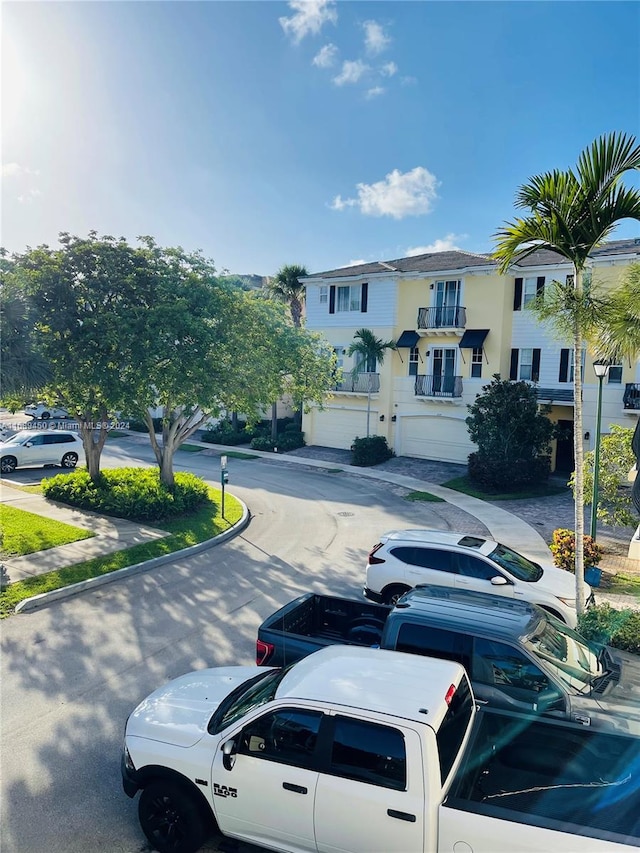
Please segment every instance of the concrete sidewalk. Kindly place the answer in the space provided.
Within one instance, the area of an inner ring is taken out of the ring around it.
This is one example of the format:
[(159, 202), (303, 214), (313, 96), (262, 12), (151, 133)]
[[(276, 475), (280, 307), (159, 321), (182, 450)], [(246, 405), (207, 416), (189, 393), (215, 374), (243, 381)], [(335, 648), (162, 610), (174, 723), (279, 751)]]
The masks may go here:
[(9, 558), (2, 561), (11, 583), (32, 576), (44, 573), (139, 544), (170, 535), (165, 531), (117, 518), (109, 518), (94, 513), (71, 508), (9, 485), (4, 480), (0, 480), (0, 503), (94, 532), (93, 537), (20, 557)]

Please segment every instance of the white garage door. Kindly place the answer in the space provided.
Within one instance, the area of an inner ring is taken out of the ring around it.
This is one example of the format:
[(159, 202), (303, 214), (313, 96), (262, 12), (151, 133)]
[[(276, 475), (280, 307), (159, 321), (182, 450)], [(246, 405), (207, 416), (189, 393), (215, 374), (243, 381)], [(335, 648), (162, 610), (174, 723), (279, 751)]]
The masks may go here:
[(442, 461), (461, 463), (465, 464), (474, 447), (469, 439), (467, 426), (463, 420), (445, 417), (433, 416), (431, 417), (401, 417), (400, 422), (400, 437), (398, 455)]
[[(363, 438), (366, 434), (366, 408), (359, 411), (326, 408), (322, 411), (314, 410), (312, 414), (312, 428), (305, 438), (308, 444), (345, 449), (350, 448), (356, 435)], [(370, 435), (376, 435), (378, 416), (377, 410), (372, 409), (370, 416)]]

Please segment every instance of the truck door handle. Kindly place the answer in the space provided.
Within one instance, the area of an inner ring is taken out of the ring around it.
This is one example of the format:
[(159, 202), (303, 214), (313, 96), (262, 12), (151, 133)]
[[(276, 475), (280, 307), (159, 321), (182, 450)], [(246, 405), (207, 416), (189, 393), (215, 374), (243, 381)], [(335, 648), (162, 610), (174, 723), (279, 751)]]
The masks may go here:
[(388, 816), (402, 820), (410, 822), (416, 822), (416, 817), (415, 815), (393, 809), (388, 809), (387, 812)]
[(301, 786), (291, 783), (283, 782), (283, 788), (290, 791), (301, 794), (307, 794), (308, 791), (306, 787)]

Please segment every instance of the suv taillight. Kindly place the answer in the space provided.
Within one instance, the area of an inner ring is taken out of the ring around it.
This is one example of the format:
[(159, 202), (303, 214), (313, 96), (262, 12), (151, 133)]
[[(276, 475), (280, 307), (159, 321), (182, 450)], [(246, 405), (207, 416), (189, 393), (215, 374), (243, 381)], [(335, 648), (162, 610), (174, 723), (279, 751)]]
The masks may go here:
[(379, 564), (386, 562), (383, 558), (377, 557), (375, 555), (377, 551), (381, 548), (383, 543), (378, 543), (370, 552), (368, 556), (368, 565)]
[(264, 665), (274, 652), (274, 644), (267, 643), (259, 639), (256, 642), (256, 661), (257, 665)]

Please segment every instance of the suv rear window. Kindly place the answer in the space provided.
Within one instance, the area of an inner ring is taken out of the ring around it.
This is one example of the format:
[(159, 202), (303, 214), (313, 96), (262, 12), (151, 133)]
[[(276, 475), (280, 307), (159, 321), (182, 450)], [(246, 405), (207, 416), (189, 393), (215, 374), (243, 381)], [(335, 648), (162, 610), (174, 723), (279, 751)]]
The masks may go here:
[(449, 707), (442, 724), (436, 734), (438, 746), (442, 784), (444, 784), (459, 753), (468, 729), (473, 710), (473, 700), (467, 676), (464, 674), (450, 702)]

